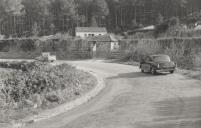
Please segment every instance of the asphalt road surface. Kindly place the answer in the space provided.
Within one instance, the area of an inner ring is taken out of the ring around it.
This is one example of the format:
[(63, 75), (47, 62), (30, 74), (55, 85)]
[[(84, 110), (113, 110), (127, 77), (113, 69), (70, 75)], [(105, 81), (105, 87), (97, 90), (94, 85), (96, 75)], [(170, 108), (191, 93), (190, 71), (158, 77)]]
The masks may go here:
[(154, 76), (150, 74), (145, 74), (141, 73), (138, 67), (132, 66), (92, 61), (74, 61), (69, 63), (89, 69), (105, 79), (106, 88), (96, 97), (87, 103), (80, 106), (72, 110), (55, 117), (32, 124), (26, 128), (201, 128), (201, 81), (195, 80), (178, 74), (158, 75)]

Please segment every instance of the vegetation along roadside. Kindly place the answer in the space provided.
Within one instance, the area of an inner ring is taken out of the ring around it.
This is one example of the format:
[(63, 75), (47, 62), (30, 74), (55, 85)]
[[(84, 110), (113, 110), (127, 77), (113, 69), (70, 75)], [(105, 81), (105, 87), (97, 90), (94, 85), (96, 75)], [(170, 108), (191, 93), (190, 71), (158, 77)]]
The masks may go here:
[(79, 97), (92, 89), (97, 83), (96, 78), (90, 74), (83, 71), (79, 70), (74, 67), (67, 64), (63, 64), (54, 66), (48, 63), (35, 61), (33, 62), (27, 62), (0, 62), (0, 123), (6, 123), (14, 120), (18, 120), (23, 118), (29, 115), (33, 115), (45, 109), (49, 109), (57, 106), (60, 104), (71, 101)]

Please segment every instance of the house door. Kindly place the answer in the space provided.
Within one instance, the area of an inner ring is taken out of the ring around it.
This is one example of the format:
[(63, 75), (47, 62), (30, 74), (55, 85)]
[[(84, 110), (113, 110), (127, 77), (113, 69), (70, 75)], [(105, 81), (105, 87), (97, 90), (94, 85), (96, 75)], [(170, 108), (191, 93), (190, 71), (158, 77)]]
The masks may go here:
[(110, 55), (110, 43), (108, 42), (97, 42), (96, 45), (96, 58), (108, 58)]
[(96, 50), (97, 48), (95, 40), (92, 45), (92, 58), (96, 58)]

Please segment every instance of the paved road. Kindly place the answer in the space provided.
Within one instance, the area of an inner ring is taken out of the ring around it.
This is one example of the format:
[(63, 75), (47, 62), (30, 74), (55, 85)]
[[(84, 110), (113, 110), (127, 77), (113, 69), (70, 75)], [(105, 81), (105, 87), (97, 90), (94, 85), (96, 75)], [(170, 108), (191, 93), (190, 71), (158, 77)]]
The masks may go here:
[(47, 120), (45, 120), (26, 127), (30, 128), (201, 128), (201, 82), (196, 80), (191, 79), (178, 74), (164, 75), (158, 75), (154, 76), (147, 74), (140, 73), (138, 67), (116, 64), (87, 61), (77, 61), (73, 62), (67, 62), (87, 68), (96, 73), (105, 79), (106, 88), (95, 98), (87, 103), (73, 110)]

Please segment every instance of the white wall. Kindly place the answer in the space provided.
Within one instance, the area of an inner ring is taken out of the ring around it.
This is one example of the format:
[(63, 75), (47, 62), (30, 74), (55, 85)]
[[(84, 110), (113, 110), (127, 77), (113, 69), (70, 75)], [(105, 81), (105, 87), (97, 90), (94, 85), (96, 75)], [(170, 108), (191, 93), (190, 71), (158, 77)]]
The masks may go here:
[(93, 36), (104, 35), (108, 33), (106, 32), (76, 32), (76, 36), (78, 37), (85, 38), (91, 36), (92, 36), (93, 33)]
[(111, 42), (111, 51), (119, 50), (119, 46), (118, 41), (116, 42)]

